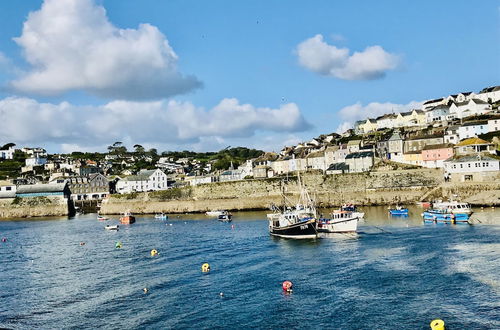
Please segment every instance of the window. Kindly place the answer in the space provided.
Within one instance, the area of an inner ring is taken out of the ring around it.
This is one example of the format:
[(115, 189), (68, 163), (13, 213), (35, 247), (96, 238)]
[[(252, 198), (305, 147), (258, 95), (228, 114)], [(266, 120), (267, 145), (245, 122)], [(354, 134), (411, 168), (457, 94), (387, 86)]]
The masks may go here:
[(13, 188), (8, 186), (7, 186), (6, 189), (8, 191), (9, 191)]
[(471, 166), (470, 162), (468, 165), (469, 169)]
[(473, 180), (473, 176), (471, 175), (464, 175), (464, 181), (471, 181)]

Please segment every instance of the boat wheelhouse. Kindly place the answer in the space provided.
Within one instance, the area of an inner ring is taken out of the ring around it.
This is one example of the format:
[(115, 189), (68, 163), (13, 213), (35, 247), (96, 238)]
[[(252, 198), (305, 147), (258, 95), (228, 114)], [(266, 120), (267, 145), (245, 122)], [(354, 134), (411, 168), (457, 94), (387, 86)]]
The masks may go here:
[(318, 224), (318, 232), (323, 233), (352, 233), (357, 231), (357, 227), (359, 218), (354, 212), (341, 210), (335, 210), (331, 215), (331, 219), (319, 219)]

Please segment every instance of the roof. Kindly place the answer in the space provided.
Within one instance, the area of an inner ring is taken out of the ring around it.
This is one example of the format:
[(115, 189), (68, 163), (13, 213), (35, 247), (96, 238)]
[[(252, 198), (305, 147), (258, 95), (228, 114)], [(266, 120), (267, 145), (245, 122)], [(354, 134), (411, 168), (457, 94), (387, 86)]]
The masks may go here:
[(348, 140), (347, 146), (355, 146), (360, 144), (361, 142), (361, 140), (350, 140), (349, 142)]
[(344, 158), (346, 159), (363, 158), (369, 157), (373, 157), (373, 152), (371, 151), (366, 151), (362, 152), (358, 152), (349, 154)]
[(452, 157), (444, 161), (447, 162), (461, 163), (465, 162), (486, 161), (500, 161), (500, 157), (495, 155), (489, 154), (477, 154), (473, 155), (461, 155)]
[(481, 99), (473, 98), (472, 101), (477, 104), (489, 104), (489, 103), (482, 100)]
[(430, 139), (443, 138), (444, 135), (442, 134), (436, 134), (434, 135), (422, 136), (418, 136), (411, 138), (407, 139), (407, 141), (420, 140)]
[(482, 120), (480, 121), (476, 121), (465, 123), (461, 126), (469, 126), (484, 125), (488, 125), (488, 120)]
[(305, 157), (307, 158), (311, 158), (324, 157), (324, 151), (319, 151), (311, 153), (310, 154)]
[(493, 87), (488, 87), (483, 89), (483, 90), (480, 91), (480, 93), (488, 93), (498, 91), (500, 91), (500, 86), (491, 86)]
[(437, 102), (444, 100), (444, 98), (437, 98), (439, 99), (435, 99), (427, 101), (423, 103), (424, 105)]
[(376, 120), (387, 119), (392, 119), (397, 117), (397, 115), (393, 114), (384, 114), (384, 115), (377, 117)]
[(434, 150), (438, 149), (453, 148), (453, 145), (448, 143), (445, 143), (441, 144), (427, 145), (422, 148), (422, 150)]
[(128, 176), (123, 179), (126, 181), (144, 181), (149, 179), (149, 177), (157, 170), (142, 170), (135, 175)]
[(472, 145), (490, 144), (490, 143), (482, 139), (475, 137), (471, 138), (465, 139), (457, 144), (456, 143), (456, 147)]
[(333, 171), (342, 170), (346, 171), (349, 170), (349, 165), (348, 165), (344, 162), (340, 162), (342, 163), (336, 163), (332, 164), (328, 167), (327, 171)]
[(398, 131), (394, 131), (394, 132), (388, 140), (389, 141), (391, 141), (402, 140), (402, 139)]
[(66, 183), (51, 183), (49, 184), (44, 184), (22, 185), (18, 185), (16, 194), (37, 193), (60, 192), (63, 192), (66, 186)]

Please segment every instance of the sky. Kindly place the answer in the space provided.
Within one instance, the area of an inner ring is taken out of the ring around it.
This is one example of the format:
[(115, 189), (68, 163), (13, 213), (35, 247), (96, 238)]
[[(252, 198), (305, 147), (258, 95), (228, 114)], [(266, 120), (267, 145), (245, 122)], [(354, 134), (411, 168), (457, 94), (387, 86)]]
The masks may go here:
[(136, 144), (162, 151), (173, 150), (215, 151), (228, 147), (242, 146), (270, 151), (276, 151), (323, 134), (344, 132), (354, 121), (395, 111), (404, 111), (417, 108), (426, 100), (469, 91), (479, 92), (483, 88), (500, 84), (500, 2), (496, 0), (470, 1), (350, 1), (213, 0), (209, 1), (176, 0), (25, 0), (0, 2), (0, 144), (12, 142), (19, 146), (43, 146), (50, 152), (103, 151), (114, 142), (120, 141), (130, 148)]

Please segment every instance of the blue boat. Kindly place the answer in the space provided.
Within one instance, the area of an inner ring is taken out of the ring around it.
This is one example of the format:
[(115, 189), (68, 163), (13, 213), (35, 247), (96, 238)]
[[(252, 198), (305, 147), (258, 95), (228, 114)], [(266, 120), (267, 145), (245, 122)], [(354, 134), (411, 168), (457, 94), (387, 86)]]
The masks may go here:
[(396, 207), (395, 209), (389, 209), (389, 213), (393, 216), (408, 216), (409, 212), (407, 208)]
[(470, 215), (466, 213), (451, 213), (446, 210), (438, 209), (430, 209), (425, 211), (422, 215), (424, 221), (431, 222), (439, 222), (460, 223), (458, 222), (464, 223), (468, 223)]

